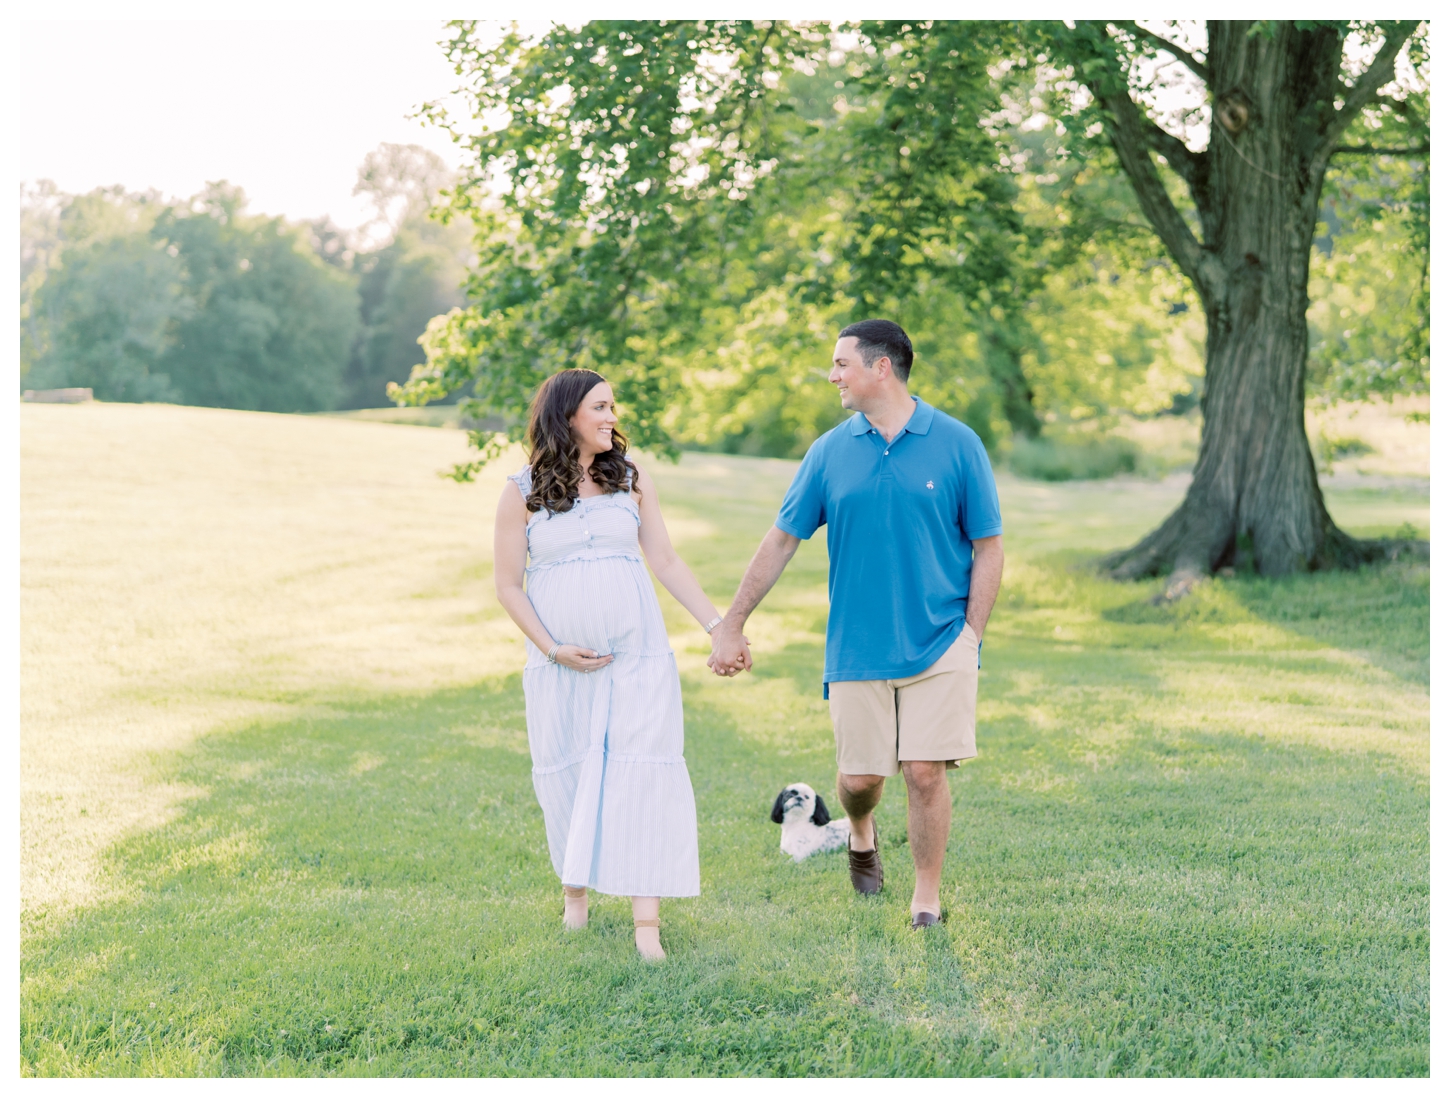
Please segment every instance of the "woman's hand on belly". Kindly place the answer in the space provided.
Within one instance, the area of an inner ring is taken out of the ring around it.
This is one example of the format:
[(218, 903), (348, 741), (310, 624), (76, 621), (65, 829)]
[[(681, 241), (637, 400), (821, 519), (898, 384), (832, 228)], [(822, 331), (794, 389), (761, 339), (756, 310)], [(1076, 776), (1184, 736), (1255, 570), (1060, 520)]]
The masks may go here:
[(595, 671), (613, 662), (613, 655), (607, 653), (601, 654), (594, 649), (562, 643), (555, 654), (555, 662), (576, 671), (587, 673)]

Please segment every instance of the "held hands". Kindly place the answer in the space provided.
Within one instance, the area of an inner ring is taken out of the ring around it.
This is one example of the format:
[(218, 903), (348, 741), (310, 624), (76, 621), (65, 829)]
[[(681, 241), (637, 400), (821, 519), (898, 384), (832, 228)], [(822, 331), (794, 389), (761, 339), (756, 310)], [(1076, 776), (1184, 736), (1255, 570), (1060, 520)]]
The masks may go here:
[(750, 670), (753, 663), (749, 649), (749, 641), (740, 630), (731, 628), (722, 622), (712, 633), (712, 653), (706, 664), (719, 676), (732, 677), (742, 671)]
[(599, 654), (595, 650), (567, 644), (560, 644), (555, 654), (555, 662), (578, 672), (593, 672), (611, 663), (613, 659), (612, 654)]

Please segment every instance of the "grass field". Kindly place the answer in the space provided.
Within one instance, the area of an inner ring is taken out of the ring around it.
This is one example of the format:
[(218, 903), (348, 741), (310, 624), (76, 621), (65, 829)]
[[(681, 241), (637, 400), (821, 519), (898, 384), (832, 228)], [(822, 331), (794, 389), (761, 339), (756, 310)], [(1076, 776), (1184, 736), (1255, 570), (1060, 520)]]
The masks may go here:
[[(956, 818), (946, 877), (947, 927), (915, 936), (905, 926), (911, 878), (902, 783), (891, 782), (881, 813), (886, 890), (873, 900), (852, 895), (839, 853), (792, 865), (766, 815), (776, 790), (791, 780), (832, 788), (830, 726), (819, 688), (825, 569), (823, 538), (807, 543), (752, 624), (757, 673), (723, 682), (704, 671), (705, 638), (666, 600), (685, 686), (686, 748), (699, 803), (703, 896), (664, 904), (666, 964), (638, 964), (625, 900), (596, 900), (588, 933), (566, 937), (530, 779), (519, 679), (523, 645), (491, 598), (490, 520), (504, 464), (464, 487), (433, 475), (463, 455), (459, 432), (389, 424), (149, 406), (22, 406), (22, 1072), (35, 1075), (961, 1074), (1420, 1075), (1428, 1073), (1428, 568), (1404, 563), (1353, 574), (1211, 581), (1171, 609), (1151, 606), (1152, 584), (1107, 584), (1084, 565), (1147, 530), (1181, 498), (1183, 478), (1046, 485), (1001, 477), (1009, 571), (984, 652), (977, 758), (953, 776)], [(789, 462), (688, 454), (678, 466), (652, 463), (680, 549), (723, 605), (791, 476)], [(1334, 478), (1325, 495), (1336, 518), (1354, 532), (1428, 531), (1428, 479), (1397, 467), (1388, 488)]]

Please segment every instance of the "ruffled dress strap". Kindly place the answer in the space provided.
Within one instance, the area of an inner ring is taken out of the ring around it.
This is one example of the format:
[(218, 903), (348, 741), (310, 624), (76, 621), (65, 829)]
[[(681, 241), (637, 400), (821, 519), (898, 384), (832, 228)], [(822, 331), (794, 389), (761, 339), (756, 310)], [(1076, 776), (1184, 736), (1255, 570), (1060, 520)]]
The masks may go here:
[(532, 487), (532, 471), (530, 465), (526, 465), (515, 474), (511, 474), (506, 478), (515, 483), (526, 502)]
[(639, 518), (638, 502), (634, 497), (638, 487), (637, 468), (627, 467), (626, 474), (626, 485), (623, 491), (617, 494), (626, 498), (637, 519)]

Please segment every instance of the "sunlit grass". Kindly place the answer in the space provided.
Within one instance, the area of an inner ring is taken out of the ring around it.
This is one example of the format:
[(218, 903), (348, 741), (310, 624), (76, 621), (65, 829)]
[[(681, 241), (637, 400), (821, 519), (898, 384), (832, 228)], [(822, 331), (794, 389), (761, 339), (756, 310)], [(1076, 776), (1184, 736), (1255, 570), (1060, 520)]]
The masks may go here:
[[(597, 900), (589, 932), (566, 936), (531, 785), (518, 675), (522, 651), (490, 600), (488, 525), (501, 471), (475, 489), (433, 476), (456, 457), (457, 433), (229, 413), (95, 407), (25, 420), (25, 788), (28, 907), (22, 962), (22, 1070), (32, 1074), (1425, 1074), (1428, 1070), (1428, 569), (1400, 564), (1353, 574), (1213, 580), (1173, 607), (1152, 606), (1153, 584), (1109, 584), (1086, 567), (1094, 554), (1143, 534), (1178, 501), (1173, 481), (1051, 485), (1001, 478), (1010, 563), (984, 654), (978, 758), (953, 776), (956, 818), (941, 931), (914, 935), (905, 927), (910, 878), (902, 784), (892, 781), (881, 812), (887, 889), (873, 901), (852, 895), (839, 854), (791, 864), (765, 814), (779, 786), (798, 779), (830, 791), (834, 760), (819, 676), (826, 603), (823, 537), (806, 544), (751, 626), (757, 673), (724, 683), (703, 670), (704, 635), (666, 600), (685, 682), (686, 750), (699, 802), (703, 896), (664, 904), (666, 965), (639, 965), (624, 901)], [(683, 552), (722, 604), (794, 471), (789, 462), (688, 454), (679, 466), (652, 464)], [(1349, 528), (1417, 521), (1416, 500), (1336, 499), (1329, 506)]]
[(517, 644), (513, 628), (491, 599), (491, 502), (503, 472), (468, 493), (432, 474), (467, 453), (461, 433), (209, 409), (94, 404), (22, 407), (22, 893), (26, 911), (69, 905), (104, 892), (95, 857), (128, 827), (153, 825), (190, 792), (149, 768), (151, 753), (182, 747), (199, 734), (266, 716), (279, 717), (361, 691), (423, 690), (467, 682), (514, 666)]

